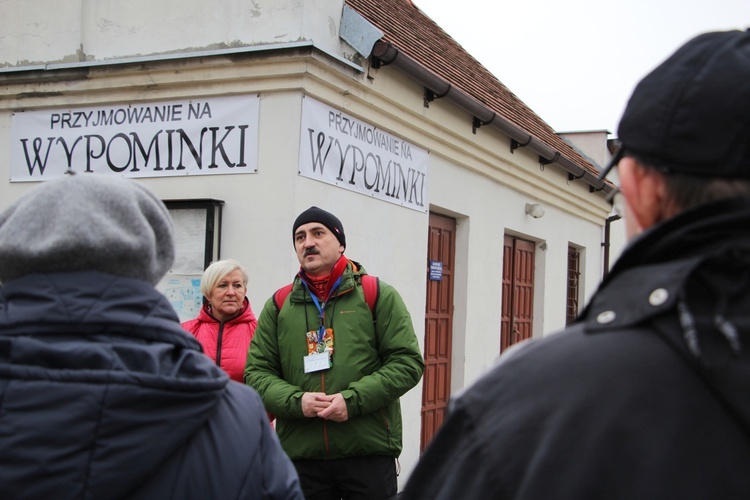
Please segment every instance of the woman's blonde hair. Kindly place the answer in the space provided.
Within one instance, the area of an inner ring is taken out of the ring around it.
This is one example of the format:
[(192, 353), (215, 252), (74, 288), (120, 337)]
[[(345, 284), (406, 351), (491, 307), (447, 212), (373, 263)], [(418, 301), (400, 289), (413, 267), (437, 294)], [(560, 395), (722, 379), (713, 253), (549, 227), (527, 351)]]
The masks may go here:
[(207, 267), (203, 274), (201, 279), (200, 290), (203, 296), (207, 298), (212, 290), (219, 282), (223, 278), (238, 269), (241, 272), (245, 288), (247, 288), (248, 280), (248, 275), (246, 270), (238, 261), (231, 259), (226, 259), (214, 262)]

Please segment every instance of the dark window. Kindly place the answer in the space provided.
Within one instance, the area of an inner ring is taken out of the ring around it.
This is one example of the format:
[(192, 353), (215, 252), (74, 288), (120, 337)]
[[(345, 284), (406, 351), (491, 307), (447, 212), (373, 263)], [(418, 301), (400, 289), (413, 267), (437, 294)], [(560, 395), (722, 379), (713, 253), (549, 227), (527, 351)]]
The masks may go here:
[(566, 325), (571, 324), (578, 315), (580, 272), (580, 251), (569, 245), (568, 250), (567, 290), (566, 315)]

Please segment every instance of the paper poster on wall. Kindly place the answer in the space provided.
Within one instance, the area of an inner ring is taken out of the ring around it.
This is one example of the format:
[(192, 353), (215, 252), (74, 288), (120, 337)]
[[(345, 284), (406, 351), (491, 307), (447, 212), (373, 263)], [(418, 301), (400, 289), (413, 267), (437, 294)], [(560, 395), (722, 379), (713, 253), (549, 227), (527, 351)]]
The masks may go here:
[(15, 182), (43, 180), (61, 176), (67, 169), (136, 178), (200, 175), (257, 173), (258, 153), (259, 96), (255, 95), (210, 97), (143, 103), (130, 103), (14, 112), (12, 116), (10, 180)]
[(204, 269), (206, 241), (206, 212), (202, 209), (169, 209), (174, 225), (174, 235), (176, 251), (175, 260), (170, 272), (177, 274), (202, 274)]
[(181, 322), (196, 318), (202, 305), (202, 296), (200, 292), (200, 287), (201, 275), (194, 276), (171, 274), (167, 274), (156, 287), (161, 291), (169, 301), (177, 313)]
[(363, 121), (305, 95), (303, 99), (300, 145), (299, 170), (300, 175), (426, 213), (429, 205), (427, 198), (428, 170), (428, 152), (404, 140)]

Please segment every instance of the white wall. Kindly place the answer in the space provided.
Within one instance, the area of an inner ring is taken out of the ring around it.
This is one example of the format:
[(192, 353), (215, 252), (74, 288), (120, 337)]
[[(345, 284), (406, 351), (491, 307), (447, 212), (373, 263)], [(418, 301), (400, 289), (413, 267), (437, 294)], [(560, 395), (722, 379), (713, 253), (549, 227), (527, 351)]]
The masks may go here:
[[(473, 172), (458, 168), (447, 159), (434, 155), (431, 159), (431, 175), (430, 198), (433, 209), (457, 217), (457, 267), (466, 266), (466, 287), (457, 279), (455, 292), (454, 339), (454, 370), (454, 390), (472, 382), (492, 365), (499, 353), (503, 259), (503, 235), (508, 233), (536, 242), (534, 337), (540, 337), (565, 327), (568, 244), (584, 247), (586, 254), (581, 286), (587, 298), (594, 290), (600, 279), (600, 226), (574, 217), (553, 205), (543, 204), (546, 215), (536, 220), (525, 213), (525, 204), (539, 201), (500, 184), (488, 180)], [(469, 230), (461, 231), (468, 224)]]
[(338, 27), (344, 2), (340, 0), (317, 0), (313, 3), (296, 0), (223, 0), (219, 3), (191, 0), (34, 0), (14, 1), (6, 0), (1, 3), (3, 14), (0, 18), (0, 31), (3, 35), (3, 50), (0, 56), (0, 65), (18, 66), (51, 63), (72, 63), (82, 61), (100, 61), (130, 57), (302, 41), (313, 41), (323, 49), (336, 53), (347, 50), (346, 45), (338, 40)]

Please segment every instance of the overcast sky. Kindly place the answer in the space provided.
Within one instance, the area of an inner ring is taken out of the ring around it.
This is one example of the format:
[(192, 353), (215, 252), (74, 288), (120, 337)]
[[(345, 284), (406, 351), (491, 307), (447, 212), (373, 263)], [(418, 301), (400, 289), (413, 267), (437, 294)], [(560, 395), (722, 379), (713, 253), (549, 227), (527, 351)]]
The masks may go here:
[(609, 130), (613, 134), (632, 89), (641, 78), (687, 40), (702, 32), (732, 29), (744, 29), (750, 26), (750, 0), (426, 0), (411, 0), (424, 12), (558, 132), (581, 130)]

